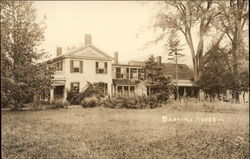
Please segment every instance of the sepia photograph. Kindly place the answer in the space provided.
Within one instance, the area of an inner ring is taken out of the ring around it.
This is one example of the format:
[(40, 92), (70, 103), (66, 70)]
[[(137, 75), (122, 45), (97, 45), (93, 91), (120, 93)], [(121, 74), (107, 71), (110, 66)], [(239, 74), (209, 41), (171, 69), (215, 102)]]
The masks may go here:
[(2, 0), (0, 4), (1, 50), (1, 158), (6, 159), (246, 159), (250, 158), (249, 143), (249, 0), (175, 0), (147, 1), (29, 1)]

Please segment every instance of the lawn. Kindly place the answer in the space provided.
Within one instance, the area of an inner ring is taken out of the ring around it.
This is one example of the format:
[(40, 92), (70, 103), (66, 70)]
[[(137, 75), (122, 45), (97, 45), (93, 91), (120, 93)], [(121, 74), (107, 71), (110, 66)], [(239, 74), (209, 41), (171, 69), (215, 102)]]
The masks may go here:
[[(141, 159), (161, 158), (165, 159), (186, 158), (203, 158), (219, 159), (236, 158), (234, 159), (248, 158), (249, 152), (249, 111), (219, 112), (179, 111), (166, 109), (165, 107), (154, 109), (134, 110), (101, 108), (103, 107), (84, 109), (80, 107), (78, 108), (36, 111), (29, 111), (13, 112), (7, 111), (1, 112), (2, 116), (2, 127), (1, 131), (2, 137), (2, 158), (8, 159), (51, 158), (101, 158), (110, 159), (114, 158)], [(177, 118), (188, 119), (184, 121), (172, 121)]]

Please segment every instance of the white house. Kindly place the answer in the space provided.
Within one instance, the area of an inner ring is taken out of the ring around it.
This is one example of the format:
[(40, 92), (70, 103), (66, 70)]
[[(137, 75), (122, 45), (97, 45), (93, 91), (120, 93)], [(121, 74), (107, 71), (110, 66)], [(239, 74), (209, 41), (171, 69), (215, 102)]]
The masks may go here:
[(112, 75), (112, 62), (113, 58), (106, 53), (96, 47), (92, 44), (91, 35), (87, 34), (85, 36), (85, 42), (84, 46), (67, 52), (62, 53), (62, 48), (58, 47), (57, 50), (57, 56), (47, 62), (50, 64), (56, 66), (56, 70), (53, 81), (52, 87), (50, 91), (50, 101), (56, 100), (61, 101), (66, 101), (67, 94), (67, 90), (72, 90), (83, 91), (87, 86), (87, 81), (92, 83), (97, 82), (102, 82), (106, 83), (106, 88), (107, 92), (111, 95)]
[[(101, 82), (106, 83), (106, 91), (109, 95), (123, 97), (127, 97), (137, 95), (149, 95), (150, 91), (149, 87), (145, 83), (145, 61), (131, 61), (127, 64), (119, 64), (118, 59), (118, 54), (116, 51), (114, 54), (114, 58), (110, 56), (106, 53), (94, 46), (92, 43), (91, 35), (87, 34), (85, 36), (85, 42), (83, 47), (77, 48), (66, 52), (62, 52), (62, 48), (58, 47), (57, 50), (57, 56), (54, 58), (48, 61), (48, 64), (56, 66), (56, 72), (55, 72), (52, 87), (50, 91), (50, 101), (60, 101), (65, 102), (67, 97), (68, 90), (76, 90), (80, 92), (84, 91), (88, 86), (88, 82), (92, 83), (97, 82)], [(179, 78), (178, 82), (179, 88), (179, 92), (180, 96), (194, 96), (195, 92), (193, 84), (193, 73), (187, 66), (182, 64), (178, 64), (178, 74)], [(157, 64), (161, 66), (165, 75), (173, 77), (173, 83), (175, 78), (175, 64), (161, 63), (161, 56), (156, 57)]]

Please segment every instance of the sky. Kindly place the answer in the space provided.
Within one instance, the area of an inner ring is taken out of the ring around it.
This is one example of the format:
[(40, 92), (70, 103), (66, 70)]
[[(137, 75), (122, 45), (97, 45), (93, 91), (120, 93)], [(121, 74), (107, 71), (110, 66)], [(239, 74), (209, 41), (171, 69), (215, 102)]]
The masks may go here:
[[(92, 43), (97, 47), (112, 56), (116, 50), (119, 54), (119, 61), (125, 63), (131, 60), (144, 60), (151, 54), (158, 56), (162, 56), (163, 62), (167, 62), (166, 50), (162, 46), (162, 44), (152, 44), (145, 49), (144, 45), (150, 41), (154, 40), (156, 34), (151, 31), (149, 27), (153, 22), (153, 17), (158, 6), (156, 1), (146, 1), (142, 2), (136, 1), (94, 1), (90, 2), (86, 1), (36, 1), (35, 6), (37, 9), (38, 19), (41, 19), (45, 14), (46, 18), (45, 24), (46, 22), (47, 27), (45, 31), (45, 40), (41, 47), (48, 51), (51, 56), (51, 58), (56, 56), (56, 47), (63, 47), (63, 52), (67, 50), (68, 47), (77, 46), (75, 47), (84, 46), (84, 34), (92, 34)], [(188, 50), (185, 50), (185, 56), (179, 63), (185, 63), (191, 67), (192, 67), (191, 56)]]

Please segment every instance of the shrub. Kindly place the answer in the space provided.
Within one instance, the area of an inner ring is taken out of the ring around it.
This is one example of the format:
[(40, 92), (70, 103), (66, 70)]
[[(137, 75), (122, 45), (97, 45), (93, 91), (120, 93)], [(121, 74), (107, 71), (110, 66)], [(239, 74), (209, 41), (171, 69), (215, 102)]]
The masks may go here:
[(90, 97), (86, 97), (81, 103), (82, 106), (85, 107), (96, 107), (98, 102), (98, 99), (94, 96)]
[(111, 98), (110, 97), (103, 99), (102, 100), (102, 105), (105, 107), (114, 108), (118, 108), (135, 109), (153, 108), (159, 107), (161, 105), (158, 102), (157, 97), (155, 96), (133, 96), (135, 97), (119, 98), (115, 97)]
[(31, 105), (34, 109), (39, 110), (47, 108), (50, 104), (49, 101), (35, 101), (35, 103), (34, 101), (32, 105)]
[(49, 108), (53, 109), (66, 108), (68, 108), (69, 103), (67, 102), (52, 102), (52, 106)]
[(85, 95), (83, 92), (79, 93), (75, 91), (69, 91), (67, 97), (67, 101), (71, 104), (80, 104), (83, 99), (84, 99)]
[(88, 83), (88, 85), (87, 89), (82, 92), (70, 91), (68, 92), (67, 101), (69, 101), (71, 105), (72, 104), (82, 104), (82, 101), (86, 98), (94, 96), (98, 98), (99, 99), (100, 99), (106, 96), (106, 94), (104, 90), (105, 84), (101, 82), (97, 82), (99, 83)]

